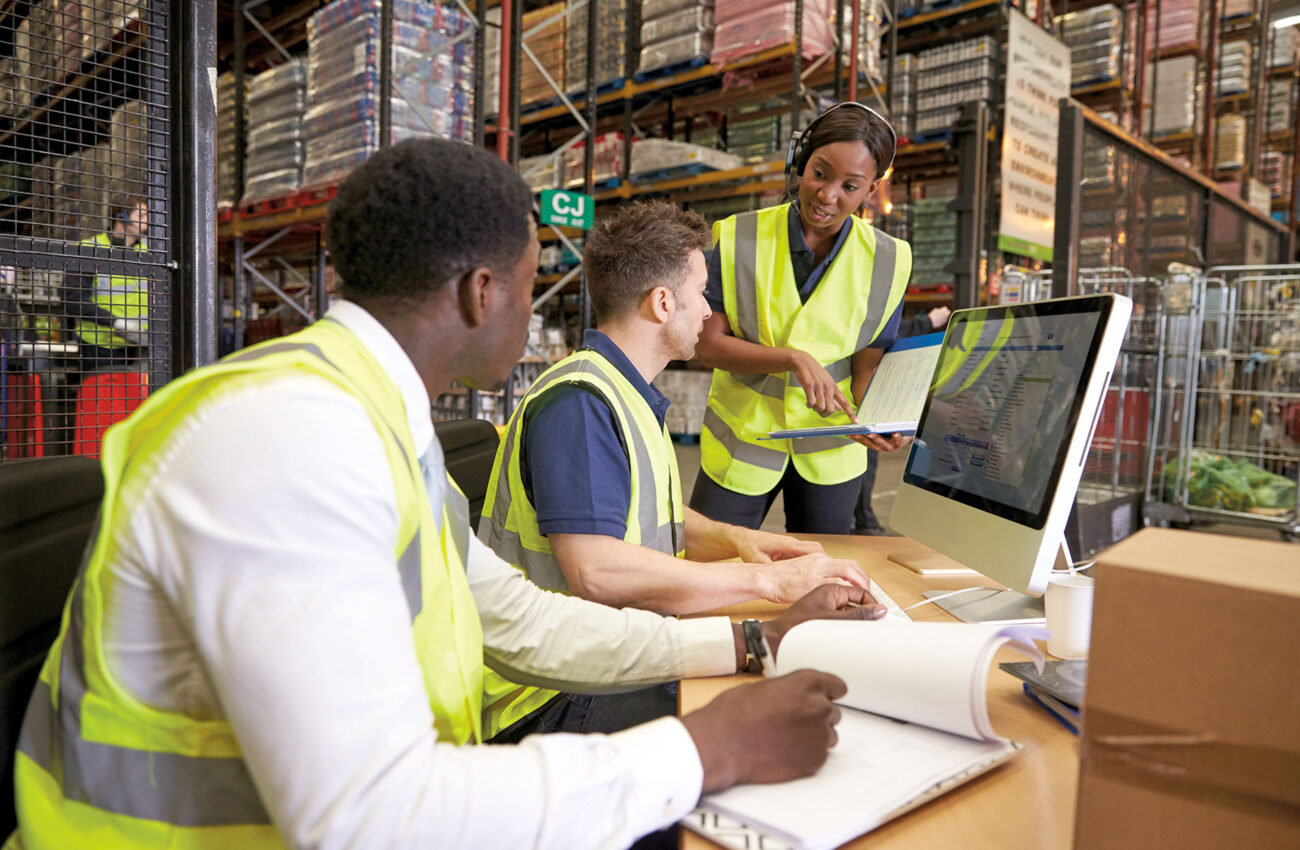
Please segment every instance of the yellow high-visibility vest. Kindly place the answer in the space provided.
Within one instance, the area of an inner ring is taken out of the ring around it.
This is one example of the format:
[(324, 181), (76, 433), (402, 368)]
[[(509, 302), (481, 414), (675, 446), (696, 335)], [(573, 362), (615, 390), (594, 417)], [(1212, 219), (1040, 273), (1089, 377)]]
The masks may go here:
[[(105, 274), (96, 274), (93, 279), (94, 289), (91, 302), (118, 318), (143, 319), (142, 330), (147, 330), (148, 305), (149, 301), (148, 279), (141, 277)], [(132, 345), (107, 326), (90, 320), (79, 319), (74, 322), (74, 332), (85, 343), (105, 348), (122, 348)], [(96, 236), (82, 241), (80, 245), (94, 245), (107, 248), (113, 246), (107, 234), (101, 233)], [(136, 252), (147, 253), (147, 248), (143, 239), (134, 246)]]
[(481, 741), (482, 631), (465, 570), (469, 541), (468, 502), (449, 479), (442, 517), (434, 519), (398, 386), (353, 332), (328, 318), (295, 335), (254, 346), (180, 378), (153, 394), (133, 416), (107, 431), (102, 460), (106, 487), (98, 529), (64, 613), (61, 629), (42, 670), (20, 736), (15, 771), (19, 831), (10, 842), (27, 850), (76, 850), (80, 848), (270, 848), (284, 846), (246, 768), (237, 738), (226, 719), (200, 719), (142, 704), (124, 689), (104, 660), (104, 605), (119, 579), (107, 566), (138, 501), (151, 461), (199, 405), (250, 385), (290, 374), (319, 376), (361, 401), (383, 442), (393, 480), (399, 525), (391, 552), (410, 610), (414, 641), (439, 740), (460, 744)]
[[(801, 303), (793, 271), (788, 230), (789, 203), (755, 212), (738, 214), (714, 225), (714, 242), (720, 257), (725, 311), (734, 337), (771, 347), (787, 347), (809, 352), (827, 369), (847, 398), (851, 398), (851, 357), (878, 337), (902, 299), (911, 270), (911, 252), (908, 244), (892, 238), (854, 216), (847, 238), (807, 302)], [(802, 478), (816, 484), (839, 484), (862, 474), (867, 467), (866, 447), (841, 437), (767, 441), (758, 439), (775, 430), (815, 427), (827, 424), (825, 418), (807, 406), (807, 396), (793, 373), (745, 374), (714, 369), (701, 440), (702, 471), (722, 487), (754, 496), (772, 491), (791, 461)]]
[[(479, 538), (508, 562), (520, 568), (536, 585), (566, 593), (570, 590), (546, 537), (538, 528), (537, 514), (524, 488), (522, 464), (523, 426), (528, 407), (547, 391), (566, 384), (580, 384), (595, 391), (615, 413), (629, 457), (631, 490), (624, 541), (680, 557), (684, 556), (684, 506), (675, 452), (669, 435), (635, 386), (601, 354), (588, 350), (578, 350), (543, 373), (525, 395), (512, 416), (496, 456), (478, 530)], [(553, 690), (519, 686), (489, 670), (485, 684), (485, 735), (490, 738), (542, 707), (559, 693)]]

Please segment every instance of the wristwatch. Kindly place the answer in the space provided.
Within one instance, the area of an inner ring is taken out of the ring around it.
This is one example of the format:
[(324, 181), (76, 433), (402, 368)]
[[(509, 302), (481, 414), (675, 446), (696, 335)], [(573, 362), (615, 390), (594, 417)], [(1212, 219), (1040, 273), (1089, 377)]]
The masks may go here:
[(742, 631), (745, 643), (746, 657), (744, 672), (755, 674), (762, 674), (768, 654), (768, 648), (763, 632), (762, 623), (755, 619), (748, 619), (741, 622)]

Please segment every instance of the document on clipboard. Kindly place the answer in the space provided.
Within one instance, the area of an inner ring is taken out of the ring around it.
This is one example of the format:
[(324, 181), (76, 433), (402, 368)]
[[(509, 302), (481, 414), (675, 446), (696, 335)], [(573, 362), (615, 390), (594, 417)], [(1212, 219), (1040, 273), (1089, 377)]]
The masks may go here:
[(801, 429), (779, 430), (768, 433), (766, 439), (790, 439), (808, 437), (843, 436), (858, 434), (914, 434), (926, 401), (932, 377), (940, 355), (944, 334), (940, 332), (900, 340), (887, 350), (876, 369), (857, 411), (857, 424), (850, 423)]

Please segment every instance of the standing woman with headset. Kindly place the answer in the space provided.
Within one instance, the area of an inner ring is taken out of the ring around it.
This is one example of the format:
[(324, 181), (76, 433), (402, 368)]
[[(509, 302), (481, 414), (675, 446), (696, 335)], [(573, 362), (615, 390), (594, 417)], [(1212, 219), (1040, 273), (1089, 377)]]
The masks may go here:
[(904, 291), (911, 272), (911, 248), (869, 225), (858, 215), (892, 165), (897, 135), (884, 117), (862, 104), (848, 101), (831, 108), (790, 140), (785, 177), (795, 201), (716, 222), (706, 298), (713, 310), (697, 345), (697, 357), (714, 370), (701, 440), (702, 469), (691, 497), (691, 507), (710, 518), (758, 529), (778, 492), (784, 492), (787, 532), (848, 534), (869, 447), (894, 452), (909, 441), (900, 435), (762, 440), (769, 431), (848, 423), (883, 352), (897, 335)]

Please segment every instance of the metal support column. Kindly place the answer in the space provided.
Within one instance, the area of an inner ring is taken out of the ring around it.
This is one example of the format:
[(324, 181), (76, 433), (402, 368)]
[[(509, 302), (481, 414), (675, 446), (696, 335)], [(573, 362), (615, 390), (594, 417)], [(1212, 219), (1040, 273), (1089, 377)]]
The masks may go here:
[[(1146, 137), (1145, 129), (1143, 125), (1143, 106), (1145, 99), (1145, 84), (1147, 63), (1145, 50), (1147, 26), (1147, 0), (1137, 0), (1136, 47), (1134, 54), (1135, 67), (1134, 72), (1135, 87), (1134, 88), (1135, 114), (1133, 126), (1137, 128), (1134, 134), (1141, 139)], [(1127, 61), (1127, 52), (1121, 52), (1121, 61)]]
[(385, 147), (390, 144), (391, 128), (391, 107), (393, 84), (392, 69), (392, 45), (393, 11), (394, 0), (383, 0), (381, 8), (380, 29), (380, 59), (379, 82), (380, 93), (379, 106), (379, 147)]
[[(846, 0), (836, 0), (835, 7), (834, 19), (837, 30), (834, 34), (833, 41), (835, 46), (834, 59), (834, 98), (837, 103), (843, 101), (843, 84), (842, 75), (844, 50), (843, 35)], [(854, 0), (855, 4), (859, 0)]]
[[(641, 47), (640, 35), (641, 25), (641, 4), (636, 0), (627, 0), (626, 5), (626, 16), (627, 40), (623, 73), (625, 80), (630, 82), (634, 79)], [(623, 97), (623, 126), (624, 140), (622, 173), (626, 179), (631, 176), (631, 141), (635, 132), (635, 125), (633, 115), (633, 100), (629, 97)]]
[[(861, 0), (854, 0), (851, 19), (851, 35), (850, 39), (848, 96), (849, 101), (857, 101), (858, 75), (858, 58), (861, 21), (860, 11), (861, 7)], [(892, 55), (890, 59), (892, 64)]]
[(1052, 267), (1052, 297), (1061, 297), (1077, 291), (1078, 259), (1081, 206), (1084, 122), (1081, 106), (1067, 97), (1059, 101), (1059, 116), (1055, 226)]
[(169, 84), (173, 92), (174, 115), (190, 117), (173, 127), (169, 195), (171, 199), (171, 262), (173, 266), (170, 306), (172, 324), (171, 375), (177, 375), (217, 359), (218, 297), (215, 276), (217, 262), (215, 236), (211, 223), (215, 202), (215, 109), (208, 70), (216, 61), (215, 1), (172, 2), (173, 42), (178, 48), (173, 60)]
[(233, 276), (232, 293), (233, 303), (234, 337), (233, 346), (234, 350), (242, 349), (245, 344), (245, 305), (246, 297), (245, 288), (248, 284), (244, 273), (244, 241), (242, 236), (236, 236), (233, 241)]
[(886, 79), (886, 95), (890, 109), (891, 121), (894, 117), (893, 106), (895, 93), (894, 88), (894, 82), (897, 53), (898, 26), (900, 21), (899, 12), (899, 0), (891, 0), (890, 16), (889, 47), (887, 56)]
[[(1263, 139), (1267, 132), (1268, 102), (1268, 82), (1270, 74), (1271, 47), (1270, 4), (1267, 0), (1260, 0), (1260, 19), (1258, 25), (1258, 41), (1255, 62), (1256, 80), (1255, 87), (1254, 110), (1252, 118), (1248, 123), (1247, 167), (1249, 176), (1258, 178)], [(1242, 180), (1243, 194), (1247, 191), (1248, 181)]]
[[(507, 11), (510, 11), (511, 27), (508, 33), (503, 30), (501, 45), (503, 53), (506, 49), (506, 39), (509, 38), (510, 61), (507, 68), (503, 62), (503, 76), (500, 84), (503, 90), (509, 84), (509, 120), (508, 129), (509, 139), (508, 162), (513, 166), (517, 165), (519, 157), (519, 132), (521, 125), (520, 83), (521, 55), (521, 47), (523, 32), (523, 14), (524, 0), (502, 0), (503, 27)], [(508, 80), (505, 74), (506, 70), (509, 74)], [(504, 120), (504, 116), (500, 116), (498, 120)]]
[(476, 7), (476, 28), (474, 41), (474, 146), (482, 149), (485, 145), (485, 117), (486, 109), (485, 98), (486, 64), (487, 0), (478, 0)]
[(234, 6), (233, 23), (234, 53), (232, 62), (235, 81), (235, 152), (234, 183), (237, 198), (242, 198), (244, 189), (245, 171), (245, 156), (244, 141), (247, 137), (245, 106), (246, 43), (245, 30), (244, 0), (233, 0)]
[(791, 110), (792, 123), (791, 128), (792, 132), (799, 132), (802, 128), (800, 115), (803, 92), (802, 74), (803, 66), (802, 61), (804, 0), (794, 0), (794, 29), (793, 83), (794, 87)]
[[(594, 196), (594, 163), (596, 136), (595, 130), (597, 121), (596, 44), (598, 17), (598, 3), (594, 0), (589, 0), (586, 10), (586, 87), (585, 118), (589, 129), (585, 140), (583, 190), (588, 196)], [(581, 321), (583, 330), (594, 326), (591, 303), (584, 269), (581, 281)], [(624, 138), (624, 145), (630, 148), (630, 139)]]
[(512, 82), (513, 78), (512, 69), (517, 68), (517, 49), (516, 44), (518, 37), (512, 0), (500, 0), (501, 17), (498, 41), (498, 68), (497, 153), (502, 160), (509, 163), (515, 162), (510, 152), (514, 129), (517, 125), (512, 122), (512, 104), (515, 92)]
[(313, 265), (312, 284), (313, 290), (312, 294), (315, 314), (318, 319), (324, 316), (328, 309), (329, 304), (325, 281), (326, 255), (322, 234), (319, 229), (315, 236), (315, 261)]
[(989, 120), (988, 105), (983, 101), (964, 103), (953, 129), (958, 169), (958, 194), (948, 207), (957, 214), (957, 233), (956, 256), (948, 268), (955, 276), (954, 304), (957, 309), (979, 306), (979, 290), (982, 255), (988, 164), (988, 140)]
[[(1292, 79), (1292, 100), (1293, 104), (1292, 123), (1292, 135), (1290, 151), (1292, 159), (1291, 171), (1288, 177), (1288, 187), (1291, 201), (1290, 206), (1289, 226), (1293, 244), (1296, 230), (1297, 221), (1300, 221), (1300, 191), (1296, 191), (1297, 169), (1296, 160), (1300, 155), (1300, 121), (1296, 121), (1296, 116), (1300, 116), (1300, 87), (1293, 72)], [(1295, 247), (1294, 243), (1288, 259), (1294, 259)]]
[(1217, 148), (1217, 85), (1216, 74), (1220, 56), (1219, 32), (1220, 28), (1218, 0), (1209, 0), (1208, 5), (1209, 27), (1205, 78), (1206, 106), (1203, 118), (1202, 137), (1204, 148), (1202, 152), (1202, 173), (1212, 178), (1215, 172)]

